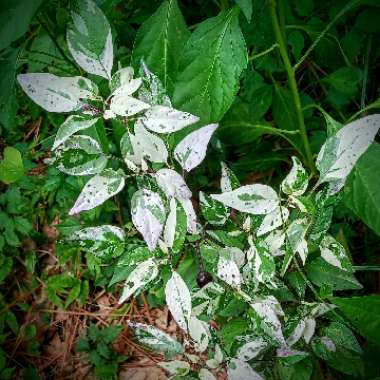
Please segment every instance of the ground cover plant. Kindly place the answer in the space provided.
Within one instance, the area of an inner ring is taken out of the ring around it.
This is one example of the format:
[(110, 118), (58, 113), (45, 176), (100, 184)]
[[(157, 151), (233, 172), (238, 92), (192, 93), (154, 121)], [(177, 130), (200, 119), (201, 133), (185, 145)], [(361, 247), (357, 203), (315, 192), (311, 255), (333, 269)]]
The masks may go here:
[(0, 379), (98, 378), (103, 379), (276, 379), (287, 380), (332, 379), (377, 379), (380, 375), (379, 348), (380, 149), (376, 141), (380, 124), (377, 72), (379, 65), (380, 6), (377, 1), (247, 0), (194, 1), (52, 0), (46, 2), (17, 0), (0, 5), (0, 64), (2, 69), (0, 107), (1, 141), (0, 194)]

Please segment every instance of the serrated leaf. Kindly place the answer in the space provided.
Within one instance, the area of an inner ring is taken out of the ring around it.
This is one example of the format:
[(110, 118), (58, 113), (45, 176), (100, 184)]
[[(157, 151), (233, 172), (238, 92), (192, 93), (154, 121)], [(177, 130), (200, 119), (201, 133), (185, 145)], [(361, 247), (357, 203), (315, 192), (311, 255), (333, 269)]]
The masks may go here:
[(180, 58), (179, 67), (179, 74), (175, 84), (173, 102), (177, 108), (182, 109), (199, 116), (204, 123), (219, 121), (231, 105), (238, 88), (240, 75), (247, 65), (247, 56), (245, 42), (239, 26), (237, 9), (233, 8), (214, 17), (202, 22), (191, 35)]
[(77, 132), (81, 130), (89, 128), (97, 122), (98, 118), (92, 118), (88, 116), (72, 115), (71, 114), (59, 128), (56, 135), (52, 150), (55, 150), (58, 146), (62, 144), (70, 137)]
[(164, 353), (171, 357), (178, 354), (182, 354), (184, 350), (181, 344), (169, 335), (153, 326), (147, 325), (140, 323), (129, 323), (129, 326), (133, 329), (135, 337), (139, 344), (143, 346), (153, 350), (159, 353)]
[(124, 188), (125, 182), (123, 174), (110, 169), (105, 169), (104, 171), (91, 178), (86, 184), (68, 215), (73, 215), (84, 211), (92, 209), (104, 203), (108, 199), (120, 192)]
[(366, 151), (373, 141), (380, 127), (380, 115), (374, 114), (357, 120), (343, 127), (334, 135), (327, 139), (320, 151), (317, 158), (316, 165), (320, 173), (320, 177), (318, 184), (329, 182), (333, 193), (339, 191), (345, 183), (347, 177), (362, 154)]
[(157, 10), (148, 20), (143, 23), (138, 32), (136, 38), (132, 58), (135, 65), (139, 65), (142, 58), (146, 62), (147, 66), (160, 78), (165, 88), (171, 90), (177, 73), (178, 63), (178, 53), (182, 51), (185, 44), (190, 34), (187, 29), (186, 24), (176, 0), (169, 0), (163, 2)]
[(111, 72), (113, 64), (113, 46), (111, 29), (107, 19), (93, 0), (76, 0), (71, 3), (71, 8), (70, 12), (71, 18), (67, 31), (67, 41), (70, 52), (79, 66), (88, 73), (101, 76), (107, 79), (111, 79)]
[(24, 167), (22, 157), (20, 152), (16, 148), (10, 147), (5, 147), (3, 154), (4, 159), (0, 161), (0, 181), (4, 182), (5, 184), (9, 184), (17, 181), (24, 176)]
[(255, 371), (252, 368), (249, 364), (241, 360), (235, 358), (230, 361), (227, 371), (228, 379), (229, 380), (248, 380), (246, 379), (255, 380), (264, 380), (264, 378)]
[(158, 185), (168, 198), (174, 197), (180, 199), (190, 199), (192, 194), (190, 190), (186, 184), (182, 176), (174, 170), (166, 168), (158, 170), (155, 176)]
[(268, 214), (278, 207), (279, 201), (277, 193), (270, 187), (266, 185), (255, 184), (253, 185), (247, 185), (231, 191), (220, 194), (212, 194), (211, 197), (222, 203), (239, 211), (257, 215)]
[(293, 165), (291, 170), (284, 180), (282, 181), (281, 186), (281, 190), (286, 194), (296, 196), (300, 196), (304, 194), (308, 186), (308, 175), (301, 162), (297, 157), (293, 156), (292, 159)]
[(83, 77), (59, 77), (52, 74), (44, 73), (34, 73), (32, 74), (19, 74), (17, 78), (20, 85), (27, 95), (37, 104), (49, 112), (70, 112), (83, 110), (86, 106), (86, 102), (95, 98), (98, 92), (96, 85), (89, 80)]
[(257, 236), (261, 236), (276, 229), (281, 226), (288, 220), (289, 216), (289, 210), (285, 207), (280, 206), (275, 209), (271, 212), (265, 216), (259, 228), (256, 233)]
[(208, 144), (213, 134), (218, 126), (217, 124), (209, 124), (187, 135), (184, 139), (179, 142), (175, 148), (174, 153), (175, 158), (185, 171), (189, 171), (198, 166), (205, 158)]
[(153, 251), (156, 247), (164, 226), (166, 216), (165, 213), (165, 208), (162, 200), (159, 194), (147, 189), (143, 189), (135, 192), (131, 201), (131, 205), (132, 221), (136, 228), (142, 235), (150, 251)]
[(231, 252), (229, 248), (221, 249), (217, 267), (217, 273), (218, 277), (229, 285), (234, 288), (240, 288), (242, 281), (241, 275), (238, 267)]
[(178, 273), (173, 271), (171, 277), (167, 283), (165, 289), (166, 302), (172, 315), (174, 319), (177, 323), (184, 331), (188, 331), (188, 322), (190, 318), (192, 306), (191, 301), (191, 297), (190, 292), (186, 284)]
[(172, 133), (180, 130), (188, 126), (197, 122), (199, 118), (186, 112), (179, 111), (173, 108), (160, 105), (156, 105), (147, 110), (141, 120), (145, 127), (150, 130), (157, 133)]
[(326, 235), (322, 240), (319, 246), (322, 258), (327, 262), (332, 265), (349, 272), (353, 272), (352, 265), (347, 255), (344, 247), (335, 239), (331, 235)]

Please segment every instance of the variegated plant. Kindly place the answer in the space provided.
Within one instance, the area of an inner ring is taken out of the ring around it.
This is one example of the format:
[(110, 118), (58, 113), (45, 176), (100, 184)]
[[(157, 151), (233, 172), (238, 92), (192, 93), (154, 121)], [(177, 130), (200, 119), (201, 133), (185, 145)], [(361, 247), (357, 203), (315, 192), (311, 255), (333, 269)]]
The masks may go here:
[[(184, 339), (182, 343), (155, 327), (129, 321), (137, 340), (145, 347), (165, 354), (169, 360), (160, 364), (171, 376), (178, 378), (192, 374), (202, 380), (214, 380), (219, 370), (226, 370), (230, 380), (276, 378), (275, 370), (266, 364), (274, 357), (283, 359), (284, 365), (293, 365), (313, 354), (325, 360), (332, 360), (343, 348), (344, 339), (337, 339), (336, 328), (353, 345), (357, 344), (354, 336), (346, 327), (319, 328), (318, 319), (333, 311), (333, 306), (318, 294), (304, 272), (303, 267), (311, 257), (355, 286), (360, 287), (353, 275), (354, 270), (343, 245), (328, 233), (334, 205), (350, 171), (372, 142), (380, 126), (380, 115), (367, 116), (344, 126), (325, 142), (316, 160), (319, 179), (310, 191), (309, 175), (298, 158), (292, 156), (293, 166), (277, 190), (265, 184), (247, 184), (242, 186), (225, 163), (221, 163), (220, 194), (193, 194), (187, 185), (183, 174), (192, 170), (204, 161), (209, 142), (218, 126), (214, 124), (194, 128), (173, 148), (169, 142), (170, 135), (198, 122), (199, 117), (173, 108), (160, 80), (142, 62), (137, 79), (132, 67), (113, 69), (113, 45), (111, 28), (102, 12), (91, 0), (78, 0), (71, 11), (71, 23), (67, 32), (67, 43), (73, 58), (83, 71), (108, 81), (109, 95), (103, 99), (94, 81), (86, 77), (58, 77), (47, 73), (21, 74), (18, 78), (20, 85), (32, 100), (49, 112), (70, 113), (57, 132), (52, 147), (53, 156), (49, 162), (68, 175), (86, 177), (86, 183), (70, 211), (72, 216), (97, 207), (128, 188), (137, 188), (129, 203), (132, 223), (144, 241), (130, 255), (140, 250), (146, 251), (129, 262), (131, 267), (119, 300), (120, 304), (158, 282), (165, 282), (165, 299), (172, 316), (183, 332)], [(118, 257), (128, 244), (128, 237), (122, 226), (103, 225), (82, 228), (66, 239), (95, 257)], [(201, 271), (209, 282), (191, 290), (177, 270), (173, 254), (185, 255), (188, 249), (196, 250), (204, 266)], [(217, 318), (226, 303), (234, 303), (246, 313), (245, 327), (235, 334), (231, 342), (209, 322)], [(88, 132), (114, 118), (125, 124), (119, 147), (121, 158), (112, 156), (103, 142)], [(201, 217), (197, 217), (193, 204), (193, 199), (199, 199)], [(312, 302), (305, 295), (305, 287), (310, 287), (315, 298)], [(299, 296), (292, 298), (290, 288)], [(169, 271), (169, 278), (160, 275)]]

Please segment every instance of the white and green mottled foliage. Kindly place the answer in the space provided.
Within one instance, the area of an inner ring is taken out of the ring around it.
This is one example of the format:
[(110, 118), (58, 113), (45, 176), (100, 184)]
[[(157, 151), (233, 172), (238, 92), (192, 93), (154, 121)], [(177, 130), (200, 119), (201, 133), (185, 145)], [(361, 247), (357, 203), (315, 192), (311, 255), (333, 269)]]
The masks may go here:
[(304, 194), (307, 189), (308, 185), (308, 175), (301, 162), (297, 157), (292, 157), (293, 165), (290, 172), (285, 178), (281, 184), (281, 189), (284, 193), (289, 195), (300, 196)]
[(233, 358), (229, 363), (227, 372), (228, 374), (228, 380), (244, 380), (248, 379), (257, 380), (264, 380), (264, 378), (258, 373), (246, 362), (239, 359)]

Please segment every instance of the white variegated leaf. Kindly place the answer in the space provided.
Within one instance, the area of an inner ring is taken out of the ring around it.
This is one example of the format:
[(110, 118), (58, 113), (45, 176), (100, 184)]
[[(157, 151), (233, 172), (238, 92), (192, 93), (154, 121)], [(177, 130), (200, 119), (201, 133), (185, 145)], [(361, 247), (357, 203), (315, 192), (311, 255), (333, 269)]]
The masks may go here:
[(218, 262), (217, 273), (218, 277), (220, 278), (229, 285), (234, 288), (238, 288), (241, 286), (242, 280), (240, 272), (238, 266), (234, 260), (233, 256), (228, 248), (225, 248), (221, 250)]
[(259, 337), (256, 338), (256, 339), (248, 342), (239, 348), (236, 354), (237, 358), (243, 361), (249, 361), (255, 358), (263, 352), (268, 346), (268, 342), (267, 342), (263, 339)]
[(165, 220), (165, 208), (162, 200), (159, 194), (147, 189), (143, 189), (135, 192), (132, 198), (131, 203), (132, 222), (143, 237), (150, 251), (153, 251), (156, 247), (164, 226)]
[(90, 0), (76, 0), (71, 3), (71, 21), (67, 30), (67, 41), (70, 52), (79, 66), (88, 73), (101, 76), (107, 79), (111, 79), (111, 72), (113, 64), (113, 46), (111, 30), (110, 26), (106, 18), (94, 1)]
[(229, 380), (264, 380), (264, 378), (254, 370), (252, 368), (249, 364), (241, 360), (235, 358), (230, 361), (227, 371), (228, 379)]
[(175, 361), (167, 362), (162, 362), (156, 363), (172, 375), (185, 376), (190, 370), (190, 365), (188, 362), (176, 360)]
[(231, 171), (224, 162), (221, 162), (221, 175), (220, 186), (222, 193), (227, 192), (229, 192), (233, 190), (233, 187), (231, 177)]
[(343, 127), (334, 135), (328, 138), (318, 154), (316, 165), (320, 173), (320, 178), (317, 184), (326, 183), (331, 183), (333, 193), (339, 191), (345, 182), (347, 177), (360, 157), (368, 148), (372, 143), (380, 127), (380, 114), (376, 114), (361, 118)]
[(285, 233), (281, 230), (276, 230), (268, 234), (265, 238), (265, 243), (266, 243), (271, 254), (276, 257), (277, 256), (281, 256), (285, 254), (284, 250), (280, 249), (284, 247), (285, 243), (285, 237), (286, 239)]
[(125, 181), (123, 173), (117, 172), (111, 169), (106, 169), (102, 172), (94, 176), (87, 182), (71, 210), (70, 209), (69, 215), (73, 215), (88, 210), (92, 209), (100, 205), (121, 191), (124, 187)]
[(353, 272), (352, 265), (347, 255), (344, 247), (335, 239), (331, 235), (326, 235), (321, 242), (319, 247), (320, 247), (321, 256), (324, 260), (330, 264), (339, 268), (346, 271)]
[(298, 253), (301, 259), (303, 264), (305, 264), (307, 258), (308, 252), (308, 247), (305, 238), (309, 224), (306, 219), (295, 219), (289, 226), (286, 232), (287, 237), (289, 244), (291, 248), (294, 253)]
[(120, 304), (124, 302), (132, 296), (135, 292), (149, 283), (155, 279), (159, 273), (157, 264), (155, 263), (153, 259), (149, 259), (139, 264), (132, 272), (131, 272), (126, 280), (124, 285), (122, 294), (118, 302)]
[(292, 348), (287, 345), (286, 345), (279, 347), (276, 351), (276, 356), (282, 358), (288, 358), (297, 356), (301, 358), (302, 358), (308, 355), (307, 353), (302, 351), (296, 350)]
[(144, 115), (141, 119), (146, 128), (154, 132), (159, 133), (172, 133), (180, 130), (188, 126), (197, 122), (199, 118), (189, 113), (180, 111), (173, 108), (159, 105), (156, 105), (146, 111)]
[(271, 212), (265, 216), (258, 230), (257, 231), (257, 236), (261, 236), (276, 229), (284, 224), (288, 219), (289, 215), (289, 211), (286, 207), (280, 206), (279, 206)]
[(22, 88), (31, 99), (40, 106), (49, 112), (58, 112), (58, 113), (78, 111), (85, 108), (86, 104), (86, 100), (90, 100), (96, 98), (98, 91), (96, 85), (86, 78), (77, 76), (73, 77), (60, 77), (47, 73), (32, 73), (30, 74), (19, 74), (17, 77), (18, 81)]
[(174, 157), (182, 167), (185, 171), (190, 171), (197, 166), (205, 159), (208, 144), (213, 134), (218, 126), (218, 124), (209, 124), (187, 135), (184, 139), (179, 142), (174, 151)]
[(316, 327), (316, 322), (314, 318), (306, 318), (305, 323), (305, 327), (303, 333), (303, 337), (306, 343), (309, 344), (311, 340), (314, 335)]
[(306, 324), (304, 319), (301, 319), (297, 324), (296, 326), (290, 335), (286, 340), (286, 342), (288, 346), (292, 346), (298, 342), (302, 337), (304, 333)]
[(270, 186), (259, 184), (253, 184), (240, 187), (234, 190), (220, 194), (214, 194), (210, 196), (225, 205), (233, 208), (239, 211), (259, 215), (264, 214), (268, 214), (277, 208), (279, 204), (279, 199), (277, 194)]
[(129, 95), (129, 89), (126, 87), (121, 87), (112, 97), (110, 103), (110, 110), (115, 114), (124, 117), (129, 117), (141, 112), (149, 108), (149, 104), (145, 103), (140, 100), (133, 97)]
[(189, 199), (185, 199), (179, 198), (178, 200), (183, 208), (186, 214), (187, 220), (187, 229), (190, 234), (194, 234), (198, 233), (197, 218), (192, 201)]
[(205, 368), (201, 368), (199, 372), (199, 379), (202, 380), (217, 380), (215, 376), (207, 369)]
[(300, 196), (304, 194), (307, 189), (308, 185), (308, 175), (301, 162), (298, 158), (293, 156), (292, 159), (293, 165), (291, 170), (281, 184), (281, 189), (283, 193), (290, 195), (296, 196)]
[(186, 184), (182, 176), (174, 170), (166, 168), (158, 170), (155, 176), (157, 183), (161, 190), (165, 193), (168, 198), (175, 197), (179, 199), (190, 199), (192, 194), (190, 190)]
[(190, 292), (186, 284), (178, 273), (173, 271), (171, 277), (167, 283), (165, 288), (166, 302), (171, 313), (174, 319), (177, 323), (184, 331), (188, 331), (188, 322), (190, 318), (192, 306), (191, 301), (191, 297)]
[(138, 90), (142, 82), (141, 78), (137, 78), (133, 79), (134, 71), (132, 67), (126, 67), (119, 70), (113, 75), (111, 80), (109, 84), (112, 95), (117, 95), (115, 94), (121, 93), (127, 95), (131, 95)]
[(55, 150), (58, 146), (62, 144), (70, 137), (77, 132), (81, 130), (89, 128), (97, 122), (98, 118), (93, 118), (86, 116), (74, 115), (70, 115), (65, 121), (59, 128), (56, 135), (52, 150)]
[(201, 321), (192, 315), (188, 323), (188, 331), (190, 336), (193, 340), (195, 344), (195, 349), (199, 352), (203, 352), (207, 349), (209, 342), (209, 334), (208, 327), (207, 323)]
[(175, 237), (176, 228), (177, 220), (176, 222), (177, 216), (177, 206), (176, 202), (174, 198), (173, 197), (170, 201), (170, 211), (167, 218), (164, 231), (164, 241), (166, 245), (168, 248), (172, 248), (174, 243)]

